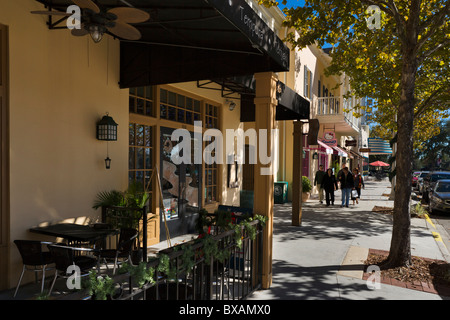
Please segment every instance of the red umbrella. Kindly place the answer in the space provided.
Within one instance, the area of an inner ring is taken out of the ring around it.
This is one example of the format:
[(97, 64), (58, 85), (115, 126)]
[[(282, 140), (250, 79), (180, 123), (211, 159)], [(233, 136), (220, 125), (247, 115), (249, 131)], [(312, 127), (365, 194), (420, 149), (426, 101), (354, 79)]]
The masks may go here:
[(376, 166), (381, 167), (381, 166), (385, 167), (390, 165), (381, 161), (376, 161), (369, 164), (372, 166)]

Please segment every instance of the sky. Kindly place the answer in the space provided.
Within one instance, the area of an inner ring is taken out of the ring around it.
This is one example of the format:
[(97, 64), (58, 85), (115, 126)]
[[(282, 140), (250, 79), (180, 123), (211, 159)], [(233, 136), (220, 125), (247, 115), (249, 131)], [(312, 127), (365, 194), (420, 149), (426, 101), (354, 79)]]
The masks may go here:
[(280, 3), (278, 7), (281, 9), (285, 8), (286, 7), (290, 8), (291, 7), (303, 6), (305, 1), (303, 0), (288, 0), (286, 5), (281, 4), (281, 1), (283, 0), (278, 0), (279, 4)]

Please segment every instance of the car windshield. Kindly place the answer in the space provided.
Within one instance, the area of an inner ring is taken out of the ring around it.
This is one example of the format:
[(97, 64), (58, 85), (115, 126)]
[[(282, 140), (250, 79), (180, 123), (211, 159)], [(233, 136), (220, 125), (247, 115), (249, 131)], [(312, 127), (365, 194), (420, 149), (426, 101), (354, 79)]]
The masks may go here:
[(450, 182), (440, 182), (437, 184), (436, 191), (437, 192), (450, 192)]
[(420, 176), (422, 178), (428, 175), (428, 173), (421, 173)]
[(450, 173), (448, 174), (440, 174), (432, 175), (431, 180), (433, 182), (444, 179), (450, 179)]

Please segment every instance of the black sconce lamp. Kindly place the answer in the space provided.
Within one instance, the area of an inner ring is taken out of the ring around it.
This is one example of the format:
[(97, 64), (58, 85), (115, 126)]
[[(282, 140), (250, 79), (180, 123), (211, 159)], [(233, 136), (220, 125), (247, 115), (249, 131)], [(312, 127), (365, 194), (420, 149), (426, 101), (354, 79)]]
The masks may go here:
[(316, 151), (313, 155), (313, 159), (316, 160), (319, 158), (318, 155), (318, 154)]
[[(107, 112), (106, 114), (97, 124), (97, 139), (103, 141), (117, 141), (117, 128), (118, 124), (114, 121), (112, 117), (111, 118)], [(110, 169), (111, 161), (110, 157), (109, 159), (109, 154), (108, 145), (107, 143), (107, 158), (105, 159), (105, 163), (106, 169)]]

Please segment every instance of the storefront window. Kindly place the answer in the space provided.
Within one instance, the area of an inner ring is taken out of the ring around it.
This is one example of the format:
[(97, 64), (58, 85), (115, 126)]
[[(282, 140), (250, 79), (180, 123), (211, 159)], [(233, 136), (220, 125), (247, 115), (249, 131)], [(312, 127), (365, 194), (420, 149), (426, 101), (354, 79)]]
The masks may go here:
[(148, 116), (154, 116), (154, 95), (152, 86), (148, 86), (144, 87), (130, 88), (129, 95), (129, 113), (135, 113)]
[(148, 192), (151, 196), (152, 191), (150, 180), (153, 170), (153, 148), (152, 139), (153, 131), (151, 126), (144, 125), (133, 123), (129, 123), (129, 185), (136, 183), (139, 188), (142, 188)]
[(200, 101), (180, 94), (163, 89), (160, 89), (160, 118), (187, 124), (194, 124), (194, 121), (201, 121), (201, 106)]

